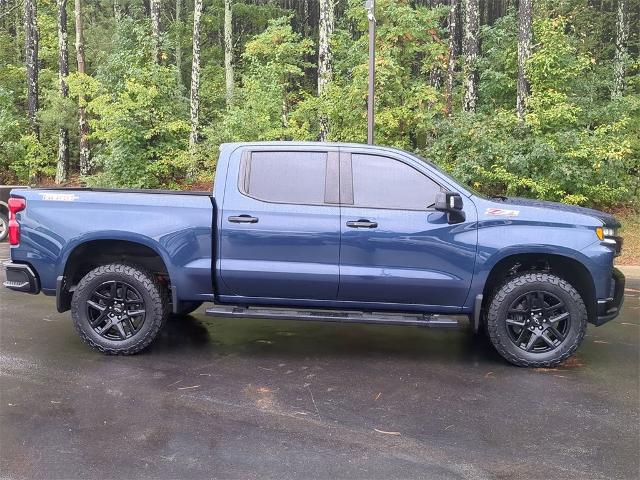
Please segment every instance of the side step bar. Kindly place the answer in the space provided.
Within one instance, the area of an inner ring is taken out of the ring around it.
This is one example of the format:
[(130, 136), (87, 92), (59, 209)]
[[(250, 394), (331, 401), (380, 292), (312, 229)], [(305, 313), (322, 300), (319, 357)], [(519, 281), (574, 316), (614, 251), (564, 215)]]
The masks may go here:
[(231, 317), (277, 319), (294, 320), (304, 320), (345, 323), (386, 324), (392, 325), (396, 324), (429, 327), (458, 327), (458, 321), (452, 318), (435, 315), (404, 313), (371, 312), (353, 311), (327, 310), (309, 310), (289, 308), (272, 308), (229, 306), (216, 305), (206, 310), (206, 315), (214, 317)]

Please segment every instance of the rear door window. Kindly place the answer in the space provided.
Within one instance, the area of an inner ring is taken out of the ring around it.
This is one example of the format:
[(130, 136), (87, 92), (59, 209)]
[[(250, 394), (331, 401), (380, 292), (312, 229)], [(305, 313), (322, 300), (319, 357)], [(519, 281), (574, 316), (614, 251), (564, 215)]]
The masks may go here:
[(327, 152), (277, 151), (254, 151), (246, 161), (241, 180), (243, 192), (251, 197), (268, 202), (302, 204), (324, 204), (327, 160)]

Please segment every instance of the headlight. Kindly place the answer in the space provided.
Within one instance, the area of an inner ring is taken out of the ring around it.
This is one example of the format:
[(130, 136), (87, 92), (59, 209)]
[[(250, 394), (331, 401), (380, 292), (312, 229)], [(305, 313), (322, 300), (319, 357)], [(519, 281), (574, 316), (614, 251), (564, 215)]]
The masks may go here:
[(614, 251), (616, 256), (621, 253), (622, 245), (622, 238), (618, 234), (617, 229), (608, 227), (596, 227), (596, 234), (600, 241), (614, 248)]
[(606, 240), (604, 239), (608, 237), (610, 238), (617, 237), (617, 230), (613, 228), (607, 227), (596, 227), (596, 234), (601, 241)]

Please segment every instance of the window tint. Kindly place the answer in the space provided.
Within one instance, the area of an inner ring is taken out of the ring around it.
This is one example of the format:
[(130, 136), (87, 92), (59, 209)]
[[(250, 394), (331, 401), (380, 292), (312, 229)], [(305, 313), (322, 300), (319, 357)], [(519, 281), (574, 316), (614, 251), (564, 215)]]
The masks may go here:
[(352, 161), (354, 205), (378, 208), (389, 208), (419, 210), (424, 210), (435, 202), (435, 195), (440, 189), (439, 185), (434, 182), (420, 172), (405, 163), (382, 156), (353, 154)]
[(308, 204), (324, 204), (327, 154), (323, 152), (252, 152), (247, 172), (246, 193), (257, 199), (273, 202)]

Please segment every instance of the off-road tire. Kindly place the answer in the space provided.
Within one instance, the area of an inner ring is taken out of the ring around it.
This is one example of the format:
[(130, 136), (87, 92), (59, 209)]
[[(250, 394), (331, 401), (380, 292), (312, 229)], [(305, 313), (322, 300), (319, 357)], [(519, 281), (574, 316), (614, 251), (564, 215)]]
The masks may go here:
[[(134, 354), (146, 348), (153, 342), (169, 314), (168, 296), (164, 288), (154, 277), (151, 273), (137, 266), (126, 264), (109, 264), (95, 268), (82, 278), (74, 292), (71, 304), (71, 312), (75, 328), (83, 341), (93, 348), (105, 354), (112, 355), (129, 355)], [(85, 303), (96, 287), (104, 282), (113, 280), (128, 282), (143, 296), (146, 313), (144, 323), (139, 331), (131, 337), (124, 340), (113, 341), (103, 337), (96, 333), (89, 323), (86, 313)]]
[[(487, 332), (491, 342), (500, 355), (514, 365), (525, 367), (552, 367), (564, 361), (574, 354), (584, 338), (587, 326), (587, 311), (583, 300), (575, 288), (565, 280), (550, 273), (532, 272), (509, 278), (503, 285), (496, 290), (489, 305), (487, 317)], [(564, 303), (571, 316), (571, 323), (566, 337), (559, 346), (550, 352), (540, 353), (527, 352), (513, 343), (508, 334), (506, 320), (507, 311), (514, 300), (525, 293), (538, 290), (544, 290), (556, 296)]]
[(0, 224), (2, 224), (4, 228), (0, 228), (0, 243), (5, 241), (7, 239), (8, 235), (8, 225), (9, 221), (7, 215), (4, 213), (0, 212)]

